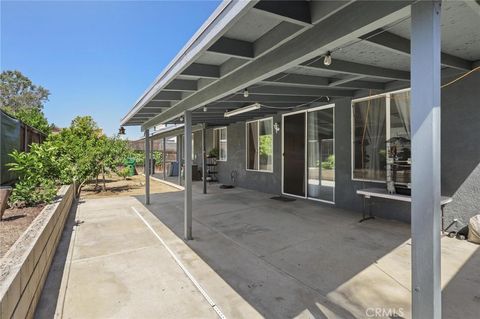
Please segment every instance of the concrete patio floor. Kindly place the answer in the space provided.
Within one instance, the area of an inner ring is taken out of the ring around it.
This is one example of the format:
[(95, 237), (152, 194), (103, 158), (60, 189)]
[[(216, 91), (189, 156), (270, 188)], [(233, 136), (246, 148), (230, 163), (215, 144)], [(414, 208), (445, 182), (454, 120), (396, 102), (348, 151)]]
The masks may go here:
[[(238, 188), (225, 190), (218, 188), (219, 184), (211, 184), (207, 195), (201, 194), (201, 182), (195, 182), (193, 196), (193, 240), (187, 243), (208, 265), (265, 318), (365, 318), (378, 309), (383, 311), (381, 316), (371, 316), (378, 318), (400, 317), (411, 318), (410, 226), (401, 222), (379, 219), (358, 223), (360, 214), (305, 200), (282, 202), (269, 199), (273, 195)], [(479, 246), (468, 242), (444, 237), (442, 243), (443, 318), (478, 318), (480, 311), (480, 251)], [(173, 193), (152, 195), (150, 210), (179, 237), (183, 238), (183, 191)]]
[(100, 199), (89, 199), (80, 203), (75, 211), (71, 212), (38, 306), (35, 318), (219, 318), (216, 309), (232, 317), (256, 318), (259, 314), (231, 288), (182, 241), (157, 219), (135, 198), (126, 196)]

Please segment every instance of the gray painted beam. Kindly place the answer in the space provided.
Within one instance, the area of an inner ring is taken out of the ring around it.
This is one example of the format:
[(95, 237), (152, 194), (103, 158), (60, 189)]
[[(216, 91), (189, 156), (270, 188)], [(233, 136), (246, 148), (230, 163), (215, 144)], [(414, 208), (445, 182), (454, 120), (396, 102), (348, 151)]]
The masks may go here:
[(233, 57), (232, 57), (221, 65), (220, 68), (220, 75), (222, 78), (232, 73), (240, 68), (248, 62), (250, 60)]
[(250, 94), (263, 95), (278, 95), (282, 96), (286, 95), (309, 96), (315, 97), (326, 96), (349, 97), (353, 96), (353, 90), (339, 89), (317, 88), (288, 87), (282, 86), (271, 86), (263, 85), (259, 87), (252, 86), (254, 87), (248, 89)]
[(165, 88), (165, 90), (176, 91), (197, 91), (198, 87), (197, 86), (197, 81), (195, 80), (176, 79), (171, 81)]
[[(386, 31), (380, 29), (372, 32), (361, 37), (360, 38), (370, 43), (381, 47), (389, 50), (393, 52), (402, 54), (410, 56), (410, 40), (406, 39), (402, 37)], [(459, 57), (444, 53), (441, 53), (441, 57), (442, 65), (445, 66), (455, 68), (461, 70), (472, 70), (472, 62)]]
[(145, 203), (146, 205), (150, 205), (150, 164), (149, 166), (150, 160), (150, 133), (149, 129), (145, 129), (145, 159), (144, 164), (145, 186)]
[(354, 2), (356, 0), (346, 0), (344, 1), (337, 0), (333, 1), (311, 1), (310, 4), (311, 19), (311, 23), (316, 24), (326, 19), (332, 15), (343, 9), (347, 6)]
[(412, 157), (412, 201), (411, 205), (412, 219), (412, 318), (440, 319), (442, 303), (441, 296), (441, 244), (440, 240), (441, 222), (441, 211), (440, 202), (441, 198), (440, 139), (440, 131), (441, 61), (441, 1), (419, 1), (412, 5), (411, 31), (412, 47), (411, 69), (412, 75), (411, 107)]
[(294, 38), (276, 49), (249, 63), (243, 67), (184, 100), (142, 125), (142, 129), (168, 121), (176, 117), (184, 111), (197, 108), (247, 87), (315, 57), (336, 47), (349, 43), (360, 36), (405, 17), (409, 15), (409, 4), (413, 1), (389, 1), (381, 2), (359, 1), (352, 4)]
[(307, 26), (311, 24), (310, 9), (309, 5), (307, 1), (300, 0), (296, 1), (290, 1), (286, 0), (284, 1), (261, 1), (256, 4), (254, 8), (259, 11), (279, 19), (304, 26)]
[(192, 111), (184, 111), (184, 148), (185, 160), (184, 174), (185, 178), (184, 199), (184, 236), (185, 240), (193, 240), (192, 233)]
[(201, 132), (202, 142), (202, 176), (203, 190), (203, 194), (207, 194), (207, 185), (206, 174), (207, 170), (206, 165), (206, 155), (207, 157), (206, 148), (206, 130), (204, 127)]
[(282, 21), (282, 22), (256, 40), (253, 45), (253, 52), (255, 57), (260, 56), (274, 49), (290, 39), (301, 30), (303, 29), (303, 27), (286, 21)]
[(357, 75), (353, 76), (350, 76), (343, 79), (341, 79), (335, 80), (329, 83), (329, 87), (334, 87), (354, 81), (358, 80), (365, 77), (362, 75)]
[(181, 173), (183, 161), (182, 150), (183, 143), (182, 142), (183, 140), (182, 135), (178, 135), (177, 137), (178, 151), (177, 155), (178, 165), (178, 185), (182, 185), (182, 175)]
[(164, 108), (168, 108), (172, 106), (172, 103), (168, 101), (150, 101), (150, 102), (146, 104), (146, 105), (142, 107), (142, 109), (155, 108), (159, 108), (157, 107)]
[(161, 73), (143, 95), (135, 103), (133, 108), (122, 119), (121, 123), (127, 122), (135, 113), (152, 99), (159, 91), (163, 87), (168, 84), (171, 80), (180, 75), (182, 71), (202, 54), (205, 48), (209, 47), (231, 27), (238, 22), (241, 17), (249, 11), (256, 4), (256, 0), (250, 1), (226, 1), (221, 3), (215, 11), (169, 64), (165, 70)]
[(410, 73), (407, 71), (397, 70), (380, 67), (369, 65), (346, 61), (335, 59), (334, 54), (333, 55), (333, 60), (332, 64), (328, 66), (323, 63), (323, 58), (315, 58), (309, 61), (307, 61), (301, 64), (301, 67), (317, 69), (337, 72), (346, 74), (350, 74), (374, 77), (378, 78), (409, 81), (410, 79)]
[(185, 76), (203, 77), (206, 78), (215, 78), (215, 79), (220, 77), (220, 71), (218, 66), (214, 65), (195, 63), (193, 63), (185, 69), (181, 74)]
[(236, 94), (236, 95), (218, 99), (217, 102), (243, 102), (247, 105), (252, 103), (259, 102), (259, 103), (263, 102), (267, 103), (268, 102), (291, 103), (303, 103), (310, 102), (316, 99), (315, 97), (308, 96), (288, 95), (283, 96), (277, 95), (263, 95), (251, 94), (246, 98), (240, 94)]
[(153, 101), (170, 101), (177, 100), (177, 101), (182, 99), (182, 92), (176, 91), (169, 91), (161, 90), (153, 99)]
[(225, 37), (220, 38), (206, 51), (226, 55), (236, 57), (247, 58), (249, 59), (254, 57), (253, 48), (253, 43), (249, 42)]
[[(324, 77), (308, 75), (297, 74), (291, 73), (281, 73), (279, 74), (264, 80), (260, 83), (267, 83), (271, 85), (287, 85), (297, 87), (323, 87), (328, 88), (335, 79)], [(384, 90), (384, 83), (367, 81), (348, 81), (350, 82), (336, 85), (339, 87), (357, 89), (369, 89)]]

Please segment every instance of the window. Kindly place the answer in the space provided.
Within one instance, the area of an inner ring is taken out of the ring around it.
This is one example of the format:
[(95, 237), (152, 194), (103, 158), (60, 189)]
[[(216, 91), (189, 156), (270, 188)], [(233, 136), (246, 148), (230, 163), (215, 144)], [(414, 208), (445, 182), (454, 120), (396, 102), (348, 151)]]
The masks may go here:
[(221, 161), (226, 161), (227, 159), (227, 130), (226, 126), (221, 128), (215, 128), (213, 132), (214, 138), (214, 146), (218, 151), (218, 160)]
[(410, 140), (410, 91), (400, 91), (381, 95), (364, 99), (353, 101), (352, 106), (352, 178), (361, 180), (385, 182), (386, 178), (386, 141), (393, 137), (403, 137)]
[(272, 117), (267, 119), (247, 122), (246, 127), (246, 136), (247, 140), (246, 144), (247, 162), (246, 164), (247, 170), (253, 170), (271, 172), (273, 171), (273, 121)]

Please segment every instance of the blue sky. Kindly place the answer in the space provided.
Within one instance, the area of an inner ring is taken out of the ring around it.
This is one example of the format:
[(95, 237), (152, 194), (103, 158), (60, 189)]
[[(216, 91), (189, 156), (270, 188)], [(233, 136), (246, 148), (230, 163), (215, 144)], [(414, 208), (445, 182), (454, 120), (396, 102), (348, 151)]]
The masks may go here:
[[(1, 70), (18, 69), (36, 83), (50, 90), (50, 100), (45, 106), (44, 111), (49, 121), (61, 127), (68, 126), (72, 118), (77, 115), (92, 115), (106, 133), (110, 135), (117, 132), (120, 120), (144, 91), (216, 8), (220, 1), (50, 1), (11, 1), (1, 1)], [(140, 134), (139, 128), (127, 128), (127, 137), (136, 139)]]

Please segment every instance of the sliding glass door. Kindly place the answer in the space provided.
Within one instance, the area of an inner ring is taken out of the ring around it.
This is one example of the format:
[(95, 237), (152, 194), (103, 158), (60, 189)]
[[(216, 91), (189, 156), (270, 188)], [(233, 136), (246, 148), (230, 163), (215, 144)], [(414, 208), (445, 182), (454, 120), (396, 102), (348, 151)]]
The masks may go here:
[(334, 141), (334, 107), (311, 111), (307, 113), (307, 160), (307, 176), (307, 197), (330, 202), (334, 202), (335, 178), (335, 164)]
[(284, 115), (283, 122), (283, 193), (327, 202), (334, 202), (335, 182), (335, 161), (334, 138), (334, 105), (329, 105), (305, 111)]

